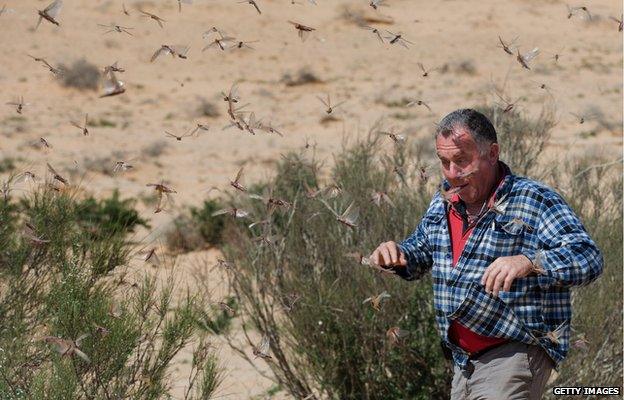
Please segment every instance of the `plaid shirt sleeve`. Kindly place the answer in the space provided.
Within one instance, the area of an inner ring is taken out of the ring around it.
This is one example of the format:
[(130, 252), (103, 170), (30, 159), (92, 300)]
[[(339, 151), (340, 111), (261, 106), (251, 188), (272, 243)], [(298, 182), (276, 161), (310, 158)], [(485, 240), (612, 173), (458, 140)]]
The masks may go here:
[(423, 221), (422, 220), (414, 233), (406, 239), (398, 244), (399, 249), (405, 256), (407, 260), (407, 268), (393, 268), (397, 275), (407, 280), (413, 280), (417, 279), (427, 272), (432, 265), (432, 254), (425, 230)]
[(435, 200), (435, 196), (428, 210), (423, 217), (415, 231), (407, 238), (398, 244), (399, 249), (405, 256), (407, 260), (407, 268), (393, 268), (397, 275), (406, 280), (414, 280), (419, 278), (427, 272), (433, 266), (432, 250), (427, 233), (427, 228), (430, 212), (433, 206)]
[(585, 285), (595, 280), (603, 271), (603, 258), (601, 253), (586, 231), (579, 219), (563, 199), (557, 194), (553, 192), (544, 196), (544, 207), (537, 230), (539, 249), (525, 254), (542, 272), (538, 279), (541, 288), (547, 288), (553, 285), (565, 287)]

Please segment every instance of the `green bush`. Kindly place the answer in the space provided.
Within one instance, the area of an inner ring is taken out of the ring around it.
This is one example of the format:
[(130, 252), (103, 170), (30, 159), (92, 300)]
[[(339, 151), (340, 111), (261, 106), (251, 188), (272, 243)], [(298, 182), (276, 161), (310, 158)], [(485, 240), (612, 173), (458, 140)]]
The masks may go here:
[[(111, 399), (116, 398), (153, 399), (171, 398), (169, 373), (173, 357), (192, 341), (204, 342), (196, 328), (196, 296), (190, 293), (174, 301), (173, 276), (162, 283), (149, 275), (131, 285), (120, 274), (134, 251), (116, 227), (130, 228), (123, 217), (124, 224), (107, 225), (111, 220), (102, 220), (102, 231), (116, 234), (86, 235), (82, 224), (86, 207), (70, 192), (57, 192), (43, 186), (17, 203), (9, 197), (0, 199), (0, 399)], [(193, 358), (191, 375), (186, 398), (211, 398), (220, 380), (220, 373), (214, 354), (204, 349)], [(94, 213), (98, 217), (117, 213)]]
[(223, 303), (229, 308), (218, 305), (210, 305), (206, 308), (198, 308), (198, 319), (197, 321), (200, 328), (207, 332), (209, 332), (217, 335), (227, 333), (231, 327), (231, 323), (234, 317), (234, 313), (236, 310), (236, 299), (230, 295)]
[(16, 159), (11, 157), (0, 158), (0, 173), (11, 172), (15, 170), (16, 166)]
[(498, 107), (483, 106), (477, 109), (489, 118), (496, 130), (501, 150), (501, 159), (505, 161), (516, 175), (538, 177), (544, 166), (540, 164), (540, 158), (550, 137), (551, 130), (556, 124), (555, 114), (553, 108), (545, 107), (537, 118), (530, 118), (513, 109), (506, 113)]
[(225, 223), (225, 216), (219, 216), (213, 217), (212, 213), (222, 208), (223, 208), (218, 201), (210, 199), (204, 201), (202, 208), (191, 207), (190, 212), (192, 221), (196, 224), (203, 239), (210, 245), (216, 245), (221, 243), (223, 230)]
[(194, 250), (208, 246), (215, 246), (221, 244), (223, 232), (227, 221), (227, 217), (223, 215), (217, 216), (212, 216), (212, 213), (225, 207), (218, 200), (210, 199), (204, 201), (201, 208), (194, 207), (190, 207), (188, 211), (182, 213), (175, 218), (166, 234), (166, 241), (169, 248), (185, 252)]
[[(623, 179), (622, 163), (607, 160), (602, 157), (585, 157), (562, 164), (562, 170), (552, 169), (550, 177), (551, 185), (557, 187), (580, 217), (584, 225), (602, 252), (604, 259), (604, 271), (602, 276), (595, 282), (588, 286), (579, 288), (572, 292), (573, 312), (571, 341), (572, 345), (568, 356), (563, 364), (558, 378), (552, 385), (621, 386), (621, 379), (623, 372), (623, 355), (622, 351), (623, 333), (623, 321), (622, 310), (624, 305), (621, 293), (623, 285), (623, 218), (622, 211), (624, 206), (622, 197)], [(555, 398), (550, 393), (547, 398)]]
[(77, 217), (80, 225), (91, 234), (97, 237), (102, 237), (133, 232), (137, 226), (150, 227), (147, 221), (139, 216), (138, 212), (134, 208), (135, 201), (130, 199), (119, 200), (119, 190), (115, 190), (111, 197), (103, 199), (96, 199), (93, 197), (89, 197), (78, 202), (77, 207)]
[[(450, 365), (444, 361), (434, 323), (431, 282), (428, 278), (412, 283), (373, 272), (345, 254), (352, 252), (370, 252), (381, 240), (399, 239), (408, 235), (428, 205), (432, 190), (420, 176), (418, 169), (408, 162), (414, 154), (400, 146), (390, 155), (382, 157), (379, 136), (375, 133), (368, 139), (339, 154), (329, 183), (339, 186), (342, 194), (336, 197), (325, 196), (329, 205), (343, 211), (352, 200), (360, 211), (358, 227), (353, 230), (339, 223), (319, 200), (306, 197), (307, 188), (318, 188), (320, 165), (298, 154), (290, 154), (278, 165), (276, 178), (262, 186), (273, 188), (272, 196), (289, 201), (294, 206), (269, 213), (263, 203), (256, 200), (246, 200), (240, 206), (251, 211), (257, 220), (270, 218), (271, 224), (263, 229), (254, 229), (254, 236), (246, 227), (234, 226), (228, 229), (224, 249), (226, 256), (234, 265), (230, 278), (239, 306), (245, 332), (252, 327), (270, 338), (272, 361), (269, 365), (280, 383), (296, 398), (303, 398), (314, 392), (331, 398), (356, 399), (420, 398), (425, 399), (446, 398), (449, 388)], [(370, 200), (372, 189), (388, 191), (396, 207), (377, 208)], [(386, 339), (386, 331), (395, 325), (411, 333), (400, 346), (392, 346)], [(384, 290), (392, 294), (379, 313), (361, 301)], [(259, 235), (270, 236), (272, 244), (257, 240)], [(394, 168), (404, 171), (402, 180), (396, 176)]]

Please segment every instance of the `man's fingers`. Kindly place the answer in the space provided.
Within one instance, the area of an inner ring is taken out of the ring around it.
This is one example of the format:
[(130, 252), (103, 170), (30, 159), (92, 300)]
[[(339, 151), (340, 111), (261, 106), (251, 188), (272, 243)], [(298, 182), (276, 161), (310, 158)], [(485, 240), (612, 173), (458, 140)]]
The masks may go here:
[(380, 258), (379, 251), (377, 248), (371, 255), (370, 258), (373, 264), (378, 265), (380, 265), (379, 258)]
[(390, 253), (389, 251), (387, 247), (388, 246), (383, 246), (380, 250), (381, 259), (379, 265), (386, 266), (390, 265), (391, 259)]
[(385, 244), (387, 248), (388, 248), (390, 257), (390, 263), (394, 265), (398, 263), (398, 259), (397, 248), (396, 244), (393, 242), (389, 242)]
[(497, 259), (487, 267), (481, 279), (481, 284), (485, 286), (486, 292), (498, 295), (499, 291), (510, 291), (514, 281), (517, 278), (527, 276), (531, 271), (531, 263), (529, 259), (523, 255), (516, 256), (502, 257)]
[(496, 277), (500, 271), (500, 267), (496, 266), (492, 268), (492, 269), (489, 273), (485, 284), (485, 288), (486, 292), (491, 293), (493, 289), (494, 283)]
[(487, 278), (490, 272), (491, 266), (489, 266), (485, 271), (481, 279), (481, 285), (485, 286), (486, 282), (487, 282)]
[(508, 274), (504, 282), (503, 291), (507, 291), (506, 292), (510, 291), (513, 281), (515, 278), (512, 274)]
[(484, 287), (485, 286), (489, 275), (493, 269), (496, 265), (496, 261), (498, 260), (496, 260), (488, 266), (485, 271), (481, 279), (481, 283)]
[(494, 281), (493, 288), (493, 294), (494, 296), (498, 296), (498, 294), (501, 288), (509, 273), (506, 271), (501, 270), (497, 275)]
[(407, 266), (407, 260), (404, 254), (405, 253), (400, 252), (399, 261), (399, 265), (403, 266)]
[(371, 255), (370, 257), (372, 262), (380, 266), (387, 266), (398, 265), (407, 266), (407, 260), (405, 256), (401, 251), (397, 244), (392, 241), (388, 241), (390, 242), (385, 242), (379, 245)]

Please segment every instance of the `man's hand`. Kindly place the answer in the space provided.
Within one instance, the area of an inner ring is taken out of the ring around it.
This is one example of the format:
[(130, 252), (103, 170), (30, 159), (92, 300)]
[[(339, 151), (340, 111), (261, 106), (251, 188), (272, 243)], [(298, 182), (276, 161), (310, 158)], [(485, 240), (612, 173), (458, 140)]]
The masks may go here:
[(499, 257), (492, 263), (486, 269), (481, 280), (481, 284), (485, 286), (486, 292), (491, 293), (497, 297), (502, 286), (502, 291), (509, 291), (514, 279), (527, 276), (533, 271), (532, 263), (525, 255), (517, 255), (515, 256)]
[(390, 242), (385, 242), (379, 245), (371, 255), (370, 258), (372, 262), (382, 267), (399, 266), (403, 267), (407, 266), (407, 260), (404, 254), (400, 250), (397, 245), (394, 241), (388, 241)]

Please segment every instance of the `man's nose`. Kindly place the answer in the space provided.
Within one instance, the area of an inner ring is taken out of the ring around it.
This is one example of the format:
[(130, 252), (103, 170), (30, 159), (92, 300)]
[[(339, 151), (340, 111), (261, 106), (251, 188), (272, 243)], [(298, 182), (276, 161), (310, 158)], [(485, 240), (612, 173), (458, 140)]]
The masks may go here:
[(453, 163), (451, 163), (449, 167), (449, 171), (448, 176), (449, 179), (459, 179), (462, 173), (462, 169), (455, 164)]

